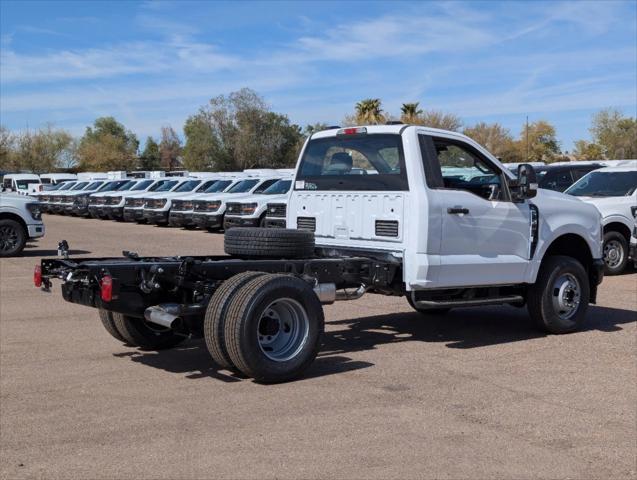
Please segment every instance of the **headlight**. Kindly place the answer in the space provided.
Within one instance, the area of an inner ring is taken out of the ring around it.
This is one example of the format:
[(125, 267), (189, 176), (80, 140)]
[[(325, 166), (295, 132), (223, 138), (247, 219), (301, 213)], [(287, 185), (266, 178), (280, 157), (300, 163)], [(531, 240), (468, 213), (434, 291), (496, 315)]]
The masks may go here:
[(122, 197), (121, 196), (117, 196), (115, 197), (110, 197), (110, 201), (107, 203), (110, 205), (117, 205), (122, 201)]
[(247, 204), (241, 204), (241, 209), (240, 211), (242, 215), (249, 215), (253, 214), (257, 207), (257, 203), (249, 203)]
[(26, 207), (30, 214), (34, 220), (41, 220), (41, 214), (40, 205), (37, 203), (31, 203), (26, 205)]
[(219, 210), (219, 209), (221, 205), (221, 201), (214, 201), (210, 202), (207, 202), (206, 207), (207, 205), (207, 211), (212, 212)]

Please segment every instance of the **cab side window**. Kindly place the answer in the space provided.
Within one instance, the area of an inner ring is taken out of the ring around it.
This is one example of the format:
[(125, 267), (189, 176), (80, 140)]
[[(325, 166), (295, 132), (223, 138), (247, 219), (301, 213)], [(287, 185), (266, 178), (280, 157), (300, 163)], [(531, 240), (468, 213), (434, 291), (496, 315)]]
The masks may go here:
[(442, 178), (442, 188), (465, 190), (470, 192), (487, 200), (502, 200), (504, 195), (502, 184), (501, 172), (482, 157), (477, 151), (462, 142), (441, 138), (432, 137), (435, 153), (435, 160), (432, 168), (439, 171)]

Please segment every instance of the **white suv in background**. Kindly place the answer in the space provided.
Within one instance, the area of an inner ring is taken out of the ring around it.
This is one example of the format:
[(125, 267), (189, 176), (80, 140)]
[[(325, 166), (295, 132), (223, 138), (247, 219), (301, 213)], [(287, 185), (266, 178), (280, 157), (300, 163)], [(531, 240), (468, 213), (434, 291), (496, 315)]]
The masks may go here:
[(629, 243), (637, 212), (637, 160), (634, 165), (629, 165), (617, 167), (608, 167), (593, 171), (584, 176), (564, 192), (576, 196), (582, 200), (595, 206), (600, 212), (602, 216), (603, 234), (603, 256), (605, 263), (605, 274), (614, 275), (622, 273), (628, 263), (629, 255)]

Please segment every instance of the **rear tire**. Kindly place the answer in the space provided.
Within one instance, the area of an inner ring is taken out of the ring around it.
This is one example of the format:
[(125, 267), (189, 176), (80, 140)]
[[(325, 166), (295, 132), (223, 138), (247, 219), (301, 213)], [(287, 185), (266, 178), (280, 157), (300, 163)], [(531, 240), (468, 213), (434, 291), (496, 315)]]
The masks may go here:
[(229, 306), (234, 297), (243, 286), (250, 281), (265, 274), (261, 272), (243, 272), (228, 279), (217, 289), (211, 298), (207, 308), (204, 323), (204, 336), (207, 348), (214, 362), (221, 367), (227, 369), (236, 369), (227, 351), (225, 343), (225, 326)]
[(572, 257), (562, 256), (552, 256), (545, 259), (542, 264), (535, 283), (529, 288), (527, 298), (527, 307), (531, 317), (539, 327), (550, 333), (559, 334), (573, 332), (581, 327), (585, 319), (590, 296), (590, 290), (587, 273), (582, 265)]
[(628, 262), (628, 241), (622, 234), (616, 231), (610, 231), (604, 234), (603, 251), (603, 257), (605, 265), (604, 270), (606, 275), (611, 276), (621, 274), (625, 269)]
[(226, 230), (224, 238), (224, 249), (227, 254), (247, 258), (308, 258), (314, 255), (315, 242), (313, 233), (305, 230), (285, 229), (267, 229), (256, 227), (239, 227)]
[(9, 219), (2, 219), (0, 222), (0, 257), (8, 257), (15, 256), (21, 253), (25, 246), (28, 236), (27, 232), (24, 226), (15, 220)]
[(114, 321), (112, 312), (103, 309), (99, 309), (99, 316), (102, 323), (106, 331), (114, 338), (126, 344), (126, 340), (117, 329)]
[(323, 309), (313, 289), (304, 281), (294, 276), (266, 274), (253, 279), (239, 290), (230, 303), (225, 328), (225, 336), (226, 348), (233, 364), (243, 373), (261, 383), (274, 383), (287, 381), (297, 377), (312, 363), (318, 352), (324, 327)]
[(170, 348), (182, 342), (186, 338), (178, 335), (169, 330), (160, 330), (161, 327), (157, 326), (157, 329), (151, 327), (142, 319), (128, 316), (112, 311), (112, 315), (116, 329), (128, 344), (145, 349), (150, 349), (157, 350)]

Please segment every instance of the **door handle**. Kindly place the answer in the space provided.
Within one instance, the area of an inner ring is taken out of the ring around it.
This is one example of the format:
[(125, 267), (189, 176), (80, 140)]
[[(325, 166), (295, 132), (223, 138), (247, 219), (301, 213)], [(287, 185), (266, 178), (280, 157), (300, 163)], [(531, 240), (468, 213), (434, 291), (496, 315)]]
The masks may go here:
[(460, 207), (454, 207), (452, 208), (448, 208), (447, 211), (448, 214), (467, 214), (469, 213), (469, 209), (468, 208)]

